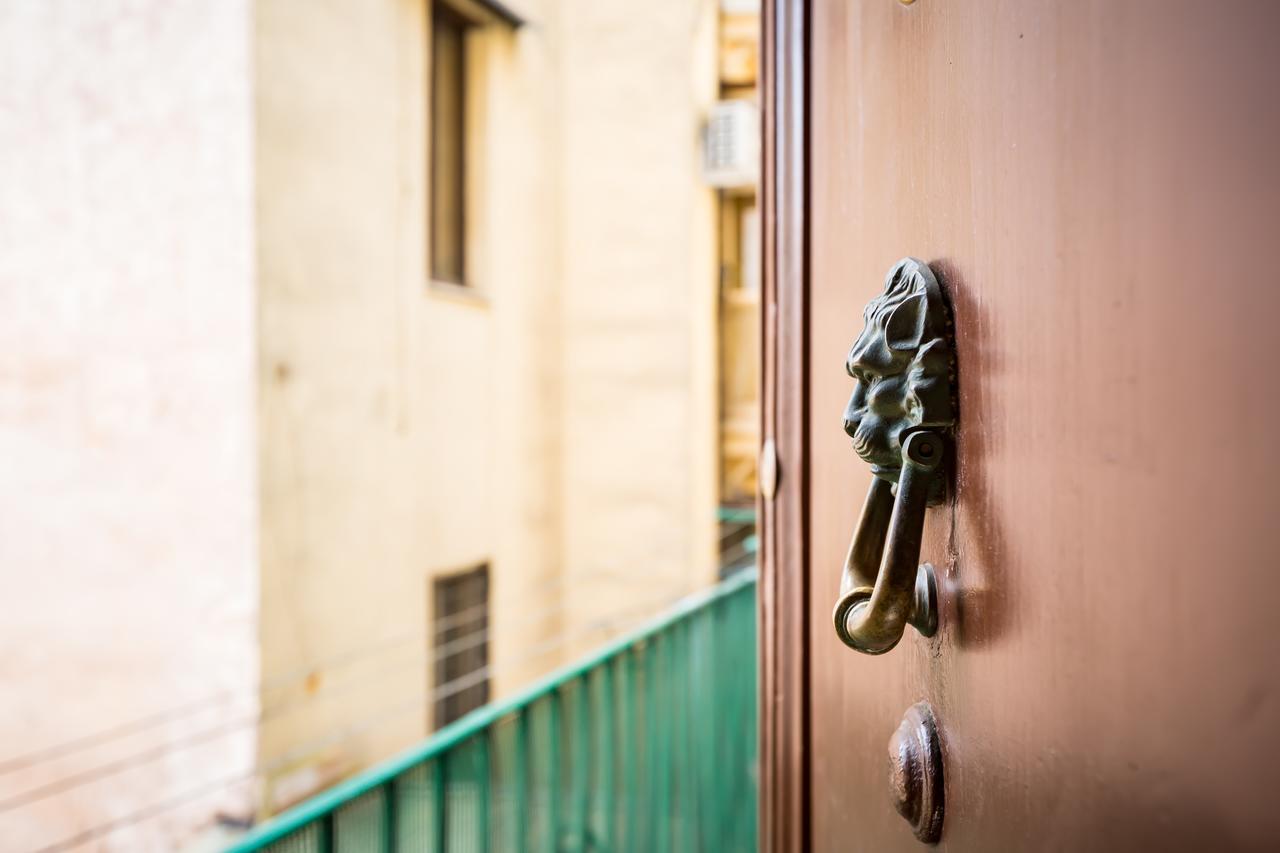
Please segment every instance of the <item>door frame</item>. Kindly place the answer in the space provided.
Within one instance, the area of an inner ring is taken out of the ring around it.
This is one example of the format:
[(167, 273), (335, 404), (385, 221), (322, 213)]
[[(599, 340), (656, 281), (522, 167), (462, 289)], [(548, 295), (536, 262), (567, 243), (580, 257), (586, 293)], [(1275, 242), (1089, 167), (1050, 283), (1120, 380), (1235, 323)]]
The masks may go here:
[(761, 456), (759, 616), (760, 658), (760, 849), (766, 853), (797, 853), (810, 849), (810, 824), (808, 598), (809, 587), (808, 506), (809, 474), (808, 420), (809, 183), (808, 179), (810, 0), (765, 0), (763, 19), (763, 262)]

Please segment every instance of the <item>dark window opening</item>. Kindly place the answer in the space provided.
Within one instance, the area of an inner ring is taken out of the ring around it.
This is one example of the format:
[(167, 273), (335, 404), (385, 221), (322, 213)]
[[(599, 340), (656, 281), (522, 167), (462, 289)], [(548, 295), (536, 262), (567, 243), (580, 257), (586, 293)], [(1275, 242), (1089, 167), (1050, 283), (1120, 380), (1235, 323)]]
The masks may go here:
[(430, 73), (430, 209), (429, 213), (431, 276), (435, 280), (465, 285), (466, 199), (466, 176), (465, 172), (467, 31), (471, 23), (437, 1), (433, 5)]
[(435, 726), (443, 726), (486, 704), (489, 700), (490, 679), (488, 673), (489, 578), (487, 565), (482, 565), (472, 570), (435, 579), (433, 586), (434, 630), (434, 666)]

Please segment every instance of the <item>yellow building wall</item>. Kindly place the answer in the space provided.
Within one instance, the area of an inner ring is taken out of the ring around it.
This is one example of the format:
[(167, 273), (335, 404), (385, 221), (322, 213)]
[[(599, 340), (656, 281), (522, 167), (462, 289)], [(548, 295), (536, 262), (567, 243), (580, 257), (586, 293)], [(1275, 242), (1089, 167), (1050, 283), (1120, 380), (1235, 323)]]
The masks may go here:
[[(562, 108), (563, 206), (564, 475), (564, 571), (587, 580), (572, 587), (576, 618), (659, 607), (674, 596), (705, 585), (714, 574), (716, 483), (716, 260), (715, 195), (700, 179), (700, 135), (703, 117), (716, 96), (716, 10), (714, 4), (658, 0), (639, 6), (626, 0), (565, 3), (559, 83)], [(615, 581), (594, 580), (602, 572), (619, 578)]]
[(498, 695), (590, 647), (713, 577), (716, 486), (715, 205), (698, 174), (700, 120), (716, 89), (714, 5), (654, 0), (641, 9), (626, 0), (511, 2), (531, 23), (520, 30), (491, 24), (472, 39), (469, 245), (472, 292), (429, 283), (426, 240), (427, 3), (422, 0), (258, 0), (254, 19), (256, 128), (263, 719), (259, 751), (268, 776), (268, 809), (413, 742), (430, 728), (430, 578), (487, 561), (491, 572), (491, 662)]

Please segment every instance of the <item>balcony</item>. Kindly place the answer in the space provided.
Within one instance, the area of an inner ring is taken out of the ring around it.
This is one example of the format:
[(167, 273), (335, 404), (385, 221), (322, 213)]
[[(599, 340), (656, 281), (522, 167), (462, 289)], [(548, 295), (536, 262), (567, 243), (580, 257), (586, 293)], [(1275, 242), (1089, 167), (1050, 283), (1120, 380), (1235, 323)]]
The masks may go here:
[(686, 599), (653, 622), (502, 701), (477, 709), (403, 754), (354, 777), (258, 827), (230, 847), (228, 853), (391, 853), (397, 851), (743, 851), (756, 849), (756, 572), (752, 567), (732, 575), (708, 592)]

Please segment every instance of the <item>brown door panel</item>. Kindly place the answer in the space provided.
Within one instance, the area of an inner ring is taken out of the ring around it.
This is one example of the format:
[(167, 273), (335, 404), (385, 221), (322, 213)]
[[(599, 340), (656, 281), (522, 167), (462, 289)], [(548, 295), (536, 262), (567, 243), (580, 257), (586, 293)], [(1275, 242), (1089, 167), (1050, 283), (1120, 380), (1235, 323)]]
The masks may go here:
[[(810, 34), (809, 548), (811, 839), (816, 850), (912, 850), (921, 847), (890, 805), (885, 754), (888, 738), (911, 703), (929, 700), (943, 728), (947, 801), (942, 850), (1274, 850), (1280, 826), (1280, 660), (1276, 502), (1280, 287), (1271, 249), (1278, 233), (1280, 4), (1260, 2), (986, 2), (813, 0)], [(952, 502), (929, 512), (923, 556), (940, 571), (943, 609), (940, 634), (929, 641), (910, 631), (887, 656), (864, 657), (839, 644), (830, 623), (844, 553), (870, 477), (840, 427), (851, 384), (844, 358), (890, 265), (907, 254), (929, 261), (953, 304), (960, 391), (957, 467)]]

